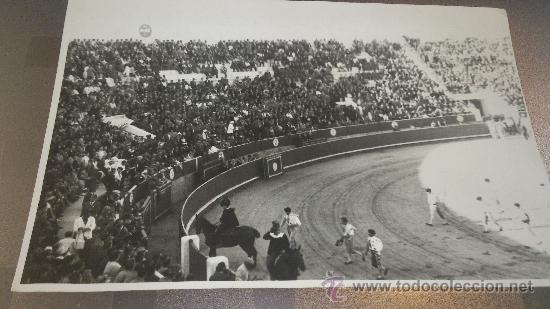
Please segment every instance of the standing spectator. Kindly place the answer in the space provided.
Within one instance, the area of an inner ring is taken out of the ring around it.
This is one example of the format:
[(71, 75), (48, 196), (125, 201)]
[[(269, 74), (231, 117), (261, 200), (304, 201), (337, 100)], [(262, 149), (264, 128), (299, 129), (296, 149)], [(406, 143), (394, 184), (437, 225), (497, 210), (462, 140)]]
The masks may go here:
[(109, 194), (114, 190), (116, 189), (116, 179), (115, 174), (116, 170), (113, 168), (108, 171), (107, 175), (104, 176), (102, 181), (103, 181), (104, 184), (107, 192), (107, 194)]
[(75, 237), (81, 232), (85, 240), (88, 240), (92, 238), (92, 233), (96, 226), (96, 222), (94, 217), (89, 214), (88, 208), (82, 208), (81, 216), (75, 219), (73, 226), (73, 233)]
[(102, 272), (105, 266), (104, 261), (106, 256), (105, 243), (103, 239), (104, 237), (104, 233), (99, 226), (94, 232), (93, 236), (90, 240), (86, 242), (85, 246), (86, 256), (84, 256), (87, 267), (91, 270), (93, 276), (95, 277), (99, 276)]

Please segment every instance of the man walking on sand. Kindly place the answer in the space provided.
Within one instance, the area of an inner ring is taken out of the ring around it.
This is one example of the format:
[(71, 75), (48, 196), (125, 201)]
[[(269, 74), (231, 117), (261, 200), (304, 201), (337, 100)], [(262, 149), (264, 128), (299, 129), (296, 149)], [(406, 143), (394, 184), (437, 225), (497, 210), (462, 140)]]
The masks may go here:
[(365, 255), (371, 254), (371, 265), (378, 269), (379, 274), (377, 276), (378, 280), (384, 279), (390, 269), (383, 266), (381, 252), (383, 248), (383, 244), (381, 240), (376, 235), (375, 230), (369, 228), (368, 233), (369, 237), (367, 238), (367, 242), (366, 251)]
[(364, 261), (366, 256), (361, 252), (355, 249), (354, 246), (353, 241), (357, 228), (350, 223), (346, 217), (341, 217), (341, 223), (343, 226), (343, 232), (341, 238), (337, 241), (337, 245), (344, 243), (346, 251), (346, 259), (345, 264), (347, 265), (353, 263), (352, 256), (354, 254), (360, 255)]

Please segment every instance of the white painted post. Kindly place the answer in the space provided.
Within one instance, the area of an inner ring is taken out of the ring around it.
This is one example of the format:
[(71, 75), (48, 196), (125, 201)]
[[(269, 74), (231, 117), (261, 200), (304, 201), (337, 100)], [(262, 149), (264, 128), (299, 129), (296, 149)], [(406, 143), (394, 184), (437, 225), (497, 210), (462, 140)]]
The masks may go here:
[(211, 257), (207, 258), (206, 263), (206, 277), (209, 282), (209, 278), (215, 273), (217, 265), (222, 262), (225, 263), (226, 266), (229, 270), (229, 265), (228, 258), (224, 256), (218, 256), (214, 257)]
[(200, 247), (200, 243), (199, 236), (197, 235), (190, 235), (188, 236), (183, 236), (181, 239), (181, 264), (182, 270), (184, 277), (188, 276), (190, 272), (189, 253), (189, 241), (191, 240), (197, 248), (198, 250)]

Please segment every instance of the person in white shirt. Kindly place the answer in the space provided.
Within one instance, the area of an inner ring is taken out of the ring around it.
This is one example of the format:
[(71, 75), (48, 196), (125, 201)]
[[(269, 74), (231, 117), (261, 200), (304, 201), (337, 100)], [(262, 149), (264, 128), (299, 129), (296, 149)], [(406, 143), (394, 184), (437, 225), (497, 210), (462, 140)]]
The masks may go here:
[(429, 207), (429, 216), (430, 214), (429, 220), (426, 224), (426, 225), (431, 226), (433, 226), (433, 221), (435, 214), (436, 212), (443, 221), (442, 225), (448, 225), (447, 219), (445, 217), (441, 211), (439, 207), (440, 202), (438, 196), (433, 193), (431, 189), (432, 188), (426, 188), (427, 198), (428, 203)]
[(119, 167), (116, 168), (114, 173), (114, 177), (117, 182), (120, 182), (122, 179), (122, 174), (123, 168), (119, 166)]
[[(531, 217), (527, 212), (521, 205), (518, 201), (513, 204), (515, 207), (515, 214), (511, 220), (523, 222), (521, 223), (525, 224), (526, 228), (532, 236), (535, 244), (542, 247), (545, 237), (539, 237), (532, 228), (533, 226), (532, 222)], [(542, 249), (542, 250), (547, 251), (546, 249)]]
[(298, 247), (297, 236), (301, 223), (297, 214), (293, 213), (289, 207), (285, 207), (284, 210), (285, 214), (282, 219), (281, 228), (286, 224), (287, 226), (287, 231), (289, 238), (290, 248), (296, 248)]
[(232, 135), (234, 132), (234, 121), (230, 121), (230, 123), (229, 123), (226, 131), (228, 135)]
[(69, 231), (68, 231), (64, 233), (65, 237), (64, 238), (59, 240), (54, 246), (55, 250), (55, 254), (58, 256), (62, 256), (74, 254), (75, 252), (75, 240), (73, 237), (73, 232)]
[(79, 234), (83, 234), (85, 240), (88, 240), (92, 238), (92, 232), (96, 227), (96, 223), (94, 217), (90, 215), (87, 208), (83, 208), (81, 216), (75, 219), (73, 226), (73, 233), (75, 237)]
[(371, 254), (371, 265), (378, 269), (379, 274), (377, 275), (377, 279), (384, 279), (388, 272), (389, 268), (384, 267), (382, 261), (381, 252), (383, 248), (383, 244), (381, 240), (376, 236), (375, 230), (369, 228), (368, 233), (369, 237), (367, 238), (366, 255)]
[(345, 246), (346, 252), (346, 258), (345, 265), (353, 263), (352, 256), (354, 254), (360, 255), (364, 261), (365, 259), (365, 255), (359, 251), (354, 248), (353, 239), (355, 235), (356, 227), (349, 223), (347, 217), (341, 217), (341, 223), (343, 226), (343, 232), (341, 238), (338, 240), (337, 245), (343, 242)]
[(482, 197), (480, 196), (479, 196), (475, 199), (478, 201), (483, 212), (484, 217), (483, 221), (484, 227), (483, 233), (489, 233), (489, 222), (491, 222), (496, 226), (498, 227), (499, 231), (502, 231), (503, 229), (501, 225), (497, 223), (497, 222), (494, 218), (492, 211), (493, 207), (491, 207), (490, 203), (484, 202)]

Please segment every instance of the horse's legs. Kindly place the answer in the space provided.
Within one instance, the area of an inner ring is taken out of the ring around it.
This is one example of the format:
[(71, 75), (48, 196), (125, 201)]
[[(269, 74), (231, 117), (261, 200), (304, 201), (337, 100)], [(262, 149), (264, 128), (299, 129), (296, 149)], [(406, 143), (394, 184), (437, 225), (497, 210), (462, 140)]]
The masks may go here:
[(252, 244), (251, 249), (252, 256), (254, 263), (254, 267), (256, 266), (257, 262), (257, 250), (255, 248), (254, 244)]
[(216, 255), (216, 248), (214, 247), (210, 247), (209, 252), (209, 257), (215, 257)]
[(251, 239), (250, 246), (250, 254), (249, 254), (253, 259), (254, 263), (254, 267), (256, 266), (257, 262), (257, 255), (258, 253), (256, 249), (255, 248), (255, 242), (256, 238), (254, 235)]
[(254, 267), (256, 266), (257, 260), (257, 251), (254, 246), (253, 244), (238, 244), (247, 255), (248, 257), (252, 258), (254, 263)]

